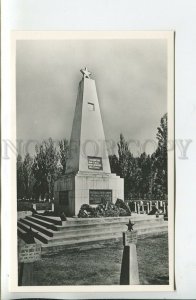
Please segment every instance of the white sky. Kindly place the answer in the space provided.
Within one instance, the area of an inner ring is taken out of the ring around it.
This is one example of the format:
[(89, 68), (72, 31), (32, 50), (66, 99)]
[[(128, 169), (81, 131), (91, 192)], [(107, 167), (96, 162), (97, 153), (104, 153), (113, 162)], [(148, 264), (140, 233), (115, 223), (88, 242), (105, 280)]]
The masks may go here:
[[(50, 137), (56, 140), (70, 137), (79, 81), (81, 77), (80, 69), (86, 65), (92, 73), (92, 77), (96, 82), (106, 139), (111, 139), (117, 142), (121, 131), (127, 140), (138, 140), (142, 146), (146, 140), (156, 139), (156, 133), (162, 116), (167, 110), (167, 57), (166, 40), (135, 40), (75, 40), (17, 41), (16, 66), (17, 116), (17, 138), (22, 140), (24, 144), (29, 140), (41, 141)], [(132, 150), (136, 155), (139, 148), (132, 144)], [(146, 151), (150, 153), (155, 149), (148, 144)], [(28, 151), (33, 152), (32, 146)]]

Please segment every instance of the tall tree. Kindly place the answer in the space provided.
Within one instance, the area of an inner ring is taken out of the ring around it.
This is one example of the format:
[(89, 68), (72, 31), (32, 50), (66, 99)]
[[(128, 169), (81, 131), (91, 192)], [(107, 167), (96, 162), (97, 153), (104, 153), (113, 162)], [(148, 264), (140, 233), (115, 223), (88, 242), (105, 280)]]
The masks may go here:
[(127, 174), (129, 171), (129, 160), (130, 152), (128, 146), (128, 144), (125, 139), (122, 133), (120, 135), (120, 140), (117, 145), (118, 147), (119, 163), (119, 167), (120, 175), (124, 178), (126, 178)]
[(161, 118), (160, 125), (157, 129), (158, 148), (152, 156), (153, 164), (152, 169), (153, 167), (154, 174), (153, 181), (153, 192), (159, 200), (160, 199), (165, 199), (167, 196), (167, 144), (168, 141), (167, 136), (167, 114), (166, 114)]
[(23, 166), (23, 162), (22, 157), (19, 153), (17, 156), (17, 199), (22, 199), (25, 195), (25, 185), (24, 181)]
[(53, 196), (54, 184), (55, 179), (58, 175), (58, 154), (55, 146), (53, 141), (50, 137), (47, 141), (45, 139), (40, 145), (36, 145), (35, 150), (36, 152), (32, 168), (35, 179), (35, 184), (34, 189), (36, 193), (37, 197), (37, 199), (40, 195), (42, 199), (50, 192), (51, 196)]
[(23, 174), (24, 178), (25, 194), (28, 199), (29, 199), (33, 196), (33, 192), (34, 178), (32, 171), (33, 159), (30, 155), (29, 153), (26, 153), (23, 164)]
[(118, 159), (119, 165), (119, 174), (123, 179), (124, 177), (124, 190), (125, 198), (127, 199), (129, 196), (131, 187), (130, 184), (131, 179), (133, 170), (132, 169), (134, 163), (134, 159), (129, 149), (128, 144), (125, 139), (123, 135), (124, 134), (120, 134), (120, 140), (117, 145), (118, 146), (118, 150), (119, 160)]
[(110, 164), (111, 172), (117, 174), (115, 175), (120, 175), (119, 161), (118, 157), (114, 154), (113, 155), (109, 155), (109, 160)]
[(67, 158), (68, 160), (69, 154), (69, 144), (67, 139), (62, 139), (64, 140), (59, 141), (59, 155), (60, 161), (62, 168), (62, 172), (61, 170), (62, 175), (64, 175), (66, 170)]
[(143, 153), (142, 153), (138, 159), (138, 164), (141, 174), (139, 185), (138, 189), (140, 193), (140, 198), (143, 199), (149, 198), (150, 189), (150, 185), (151, 167), (151, 159), (149, 154), (148, 156), (145, 152)]

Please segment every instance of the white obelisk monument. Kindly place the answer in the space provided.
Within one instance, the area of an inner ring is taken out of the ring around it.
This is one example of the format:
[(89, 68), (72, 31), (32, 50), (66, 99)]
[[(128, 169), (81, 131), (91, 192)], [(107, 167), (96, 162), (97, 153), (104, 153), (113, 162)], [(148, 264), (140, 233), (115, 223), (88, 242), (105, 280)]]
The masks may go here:
[(110, 165), (106, 146), (103, 126), (99, 104), (96, 88), (95, 81), (90, 78), (91, 73), (85, 68), (81, 70), (83, 77), (79, 84), (78, 93), (72, 129), (70, 144), (70, 153), (67, 164), (66, 174), (57, 180), (55, 183), (54, 191), (55, 195), (55, 211), (60, 212), (64, 212), (68, 216), (72, 216), (77, 215), (82, 204), (88, 204), (95, 206), (101, 203), (104, 199), (107, 201), (116, 202), (117, 198), (124, 199), (124, 180), (115, 174), (111, 173)]

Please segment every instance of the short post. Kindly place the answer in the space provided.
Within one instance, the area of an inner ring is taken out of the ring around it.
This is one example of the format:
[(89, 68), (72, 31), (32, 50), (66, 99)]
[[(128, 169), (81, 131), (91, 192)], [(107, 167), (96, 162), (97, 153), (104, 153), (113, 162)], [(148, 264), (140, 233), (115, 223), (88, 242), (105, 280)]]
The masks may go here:
[(140, 205), (141, 204), (137, 203), (137, 213), (140, 214)]
[(166, 211), (166, 204), (167, 203), (163, 202), (163, 212), (165, 215)]
[(52, 211), (54, 211), (54, 203), (52, 203)]
[[(123, 254), (121, 270), (120, 281), (120, 285), (140, 285), (139, 278), (138, 264), (137, 255), (136, 245), (137, 241), (137, 231), (136, 231), (132, 229), (125, 232), (123, 232), (123, 243), (124, 247)], [(129, 226), (134, 226), (132, 225), (134, 224), (130, 223), (126, 225)]]
[(149, 202), (150, 206), (150, 212), (152, 209), (152, 201)]
[(157, 199), (156, 204), (156, 208), (159, 209), (159, 203)]
[(134, 202), (135, 208), (135, 213), (137, 213), (137, 204), (138, 203)]
[(161, 199), (160, 204), (161, 208), (163, 205), (163, 201)]
[(37, 210), (36, 209), (36, 203), (33, 204), (33, 209)]
[(147, 214), (149, 214), (150, 210), (149, 206), (149, 202), (147, 202)]
[(142, 208), (142, 213), (144, 213), (144, 206), (143, 202), (141, 206)]

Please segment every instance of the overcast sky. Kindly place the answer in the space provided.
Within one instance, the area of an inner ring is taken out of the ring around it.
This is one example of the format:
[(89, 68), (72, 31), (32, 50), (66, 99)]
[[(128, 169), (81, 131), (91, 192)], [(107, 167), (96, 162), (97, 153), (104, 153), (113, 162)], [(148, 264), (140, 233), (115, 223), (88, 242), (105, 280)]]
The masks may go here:
[[(79, 82), (82, 77), (80, 69), (86, 65), (92, 73), (91, 78), (95, 79), (102, 116), (106, 139), (112, 139), (117, 142), (121, 131), (128, 140), (139, 140), (141, 144), (150, 139), (156, 139), (157, 127), (163, 114), (167, 112), (167, 57), (166, 40), (135, 40), (73, 40), (17, 41), (16, 66), (17, 118), (17, 138), (22, 139), (24, 143), (30, 139), (41, 140), (51, 137), (55, 139), (70, 138), (72, 124)], [(148, 146), (145, 151), (152, 152), (152, 147)], [(138, 148), (133, 146), (133, 152)]]

